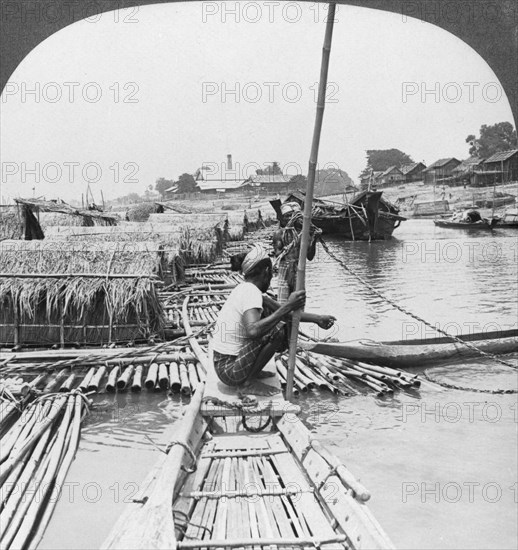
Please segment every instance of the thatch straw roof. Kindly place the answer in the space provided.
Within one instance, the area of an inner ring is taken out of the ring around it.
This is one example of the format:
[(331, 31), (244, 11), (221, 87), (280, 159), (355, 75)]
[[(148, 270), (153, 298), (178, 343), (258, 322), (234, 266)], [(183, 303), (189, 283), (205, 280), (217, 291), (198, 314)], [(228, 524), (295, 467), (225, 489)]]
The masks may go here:
[(222, 247), (223, 233), (221, 228), (202, 226), (195, 228), (176, 225), (167, 228), (162, 224), (151, 224), (146, 222), (142, 224), (136, 223), (127, 223), (116, 227), (100, 228), (83, 227), (73, 228), (54, 228), (46, 233), (56, 240), (65, 240), (70, 243), (115, 241), (122, 243), (152, 242), (160, 246), (171, 275), (170, 283), (182, 280), (185, 266), (190, 263), (208, 263), (213, 261)]
[(24, 234), (24, 219), (16, 206), (9, 207), (0, 207), (0, 240), (11, 239), (22, 239)]
[(186, 214), (166, 212), (162, 214), (151, 214), (149, 217), (149, 222), (156, 224), (175, 224), (185, 226), (193, 227), (197, 226), (202, 227), (214, 226), (225, 221), (227, 218), (227, 212), (195, 213)]
[(127, 211), (126, 216), (127, 221), (138, 222), (145, 222), (150, 218), (150, 214), (163, 213), (165, 208), (160, 203), (152, 202), (145, 202), (132, 207)]
[[(79, 225), (116, 225), (119, 218), (112, 214), (95, 210), (76, 209), (64, 202), (60, 202), (48, 201), (40, 199), (29, 199), (15, 198), (15, 202), (28, 208), (34, 212), (38, 212), (59, 214), (63, 214), (68, 216), (56, 216), (55, 219), (59, 219), (61, 224), (74, 224), (80, 221)], [(75, 217), (75, 221), (71, 221), (71, 217)], [(52, 225), (52, 218), (49, 224)]]
[(162, 310), (155, 289), (155, 282), (162, 269), (162, 253), (157, 243), (122, 243), (104, 242), (88, 243), (84, 242), (72, 243), (65, 241), (1, 241), (0, 246), (0, 304), (8, 305), (18, 304), (20, 313), (33, 317), (44, 299), (46, 305), (45, 310), (48, 318), (63, 311), (68, 316), (80, 319), (91, 309), (96, 309), (101, 301), (111, 317), (122, 323), (130, 314), (136, 313), (143, 323), (149, 320), (155, 328), (162, 326)]

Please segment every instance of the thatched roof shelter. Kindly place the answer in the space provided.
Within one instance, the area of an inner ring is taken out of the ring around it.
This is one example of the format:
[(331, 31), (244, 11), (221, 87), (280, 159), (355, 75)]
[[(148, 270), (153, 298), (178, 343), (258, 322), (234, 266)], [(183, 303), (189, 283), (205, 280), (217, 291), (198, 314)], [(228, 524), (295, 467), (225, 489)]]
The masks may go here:
[(76, 209), (63, 202), (52, 201), (48, 201), (40, 199), (25, 199), (17, 198), (15, 201), (19, 208), (19, 216), (22, 221), (23, 229), (23, 239), (28, 240), (43, 239), (46, 226), (51, 225), (69, 225), (88, 226), (101, 225), (112, 226), (117, 224), (119, 218), (115, 215), (95, 210), (90, 210)]
[(43, 241), (2, 241), (0, 247), (0, 341), (4, 343), (36, 342), (57, 343), (75, 342), (96, 343), (145, 337), (162, 330), (164, 319), (156, 288), (163, 269), (163, 252), (157, 243), (138, 243)]
[(0, 206), (0, 241), (7, 239), (20, 239), (24, 238), (24, 219), (18, 207), (16, 206)]
[(139, 222), (146, 222), (149, 218), (151, 214), (159, 214), (164, 212), (164, 206), (157, 202), (146, 202), (135, 205), (129, 208), (126, 214), (126, 221)]
[[(132, 222), (122, 222), (114, 227), (97, 228), (87, 227), (49, 227), (46, 234), (54, 239), (65, 239), (71, 242), (84, 241), (108, 241), (131, 242), (150, 241), (161, 244), (171, 273), (171, 278), (167, 283), (175, 282), (183, 279), (183, 273), (182, 266), (190, 264), (204, 264), (212, 262), (222, 250), (224, 241), (229, 238), (229, 232), (224, 219), (219, 215), (207, 218), (196, 215), (187, 215), (175, 214), (169, 224), (153, 222), (136, 223)], [(237, 233), (242, 234), (242, 226), (238, 227)], [(168, 216), (164, 214), (155, 216), (159, 218)]]

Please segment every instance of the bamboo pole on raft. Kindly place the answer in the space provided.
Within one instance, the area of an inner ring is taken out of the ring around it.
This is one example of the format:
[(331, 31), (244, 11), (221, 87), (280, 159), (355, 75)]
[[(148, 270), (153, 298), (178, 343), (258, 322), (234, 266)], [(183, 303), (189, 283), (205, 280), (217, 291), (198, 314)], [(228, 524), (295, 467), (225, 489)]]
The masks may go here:
[[(330, 2), (323, 47), (316, 117), (309, 163), (307, 189), (304, 203), (303, 224), (298, 264), (296, 290), (305, 290), (305, 276), (307, 252), (309, 245), (309, 233), (311, 221), (315, 176), (319, 145), (324, 111), (328, 71), (334, 21), (336, 4)], [(293, 313), (290, 340), (287, 377), (286, 398), (291, 402), (293, 395), (293, 386), (297, 346), (298, 333), (302, 310), (298, 310)]]

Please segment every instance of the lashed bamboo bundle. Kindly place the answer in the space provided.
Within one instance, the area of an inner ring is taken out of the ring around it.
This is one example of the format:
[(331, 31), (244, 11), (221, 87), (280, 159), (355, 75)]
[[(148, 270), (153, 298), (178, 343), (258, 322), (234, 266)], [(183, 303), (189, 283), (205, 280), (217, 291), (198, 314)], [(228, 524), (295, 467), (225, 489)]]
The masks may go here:
[(25, 382), (21, 377), (4, 378), (0, 386), (0, 434), (3, 434), (10, 426), (16, 416), (19, 412), (29, 401), (32, 397), (32, 393), (43, 385), (46, 378), (44, 374), (40, 374), (30, 382)]
[[(121, 360), (109, 371), (104, 388), (101, 383), (107, 372), (107, 366), (92, 367), (84, 373), (76, 371), (71, 373), (67, 368), (53, 374), (44, 391), (58, 391), (62, 393), (68, 393), (77, 389), (84, 393), (120, 393), (130, 390), (134, 392), (141, 392), (143, 385), (147, 390), (159, 392), (170, 389), (172, 393), (182, 393), (189, 396), (194, 390), (201, 378), (196, 358), (197, 357), (190, 350), (165, 356), (168, 360), (157, 362), (146, 363), (139, 358), (128, 358), (126, 366)], [(16, 388), (23, 388), (27, 394), (32, 388), (35, 382), (12, 386)], [(40, 375), (35, 379), (40, 385), (44, 375)], [(0, 390), (3, 384), (0, 380)]]
[[(297, 356), (295, 375), (295, 386), (301, 391), (306, 391), (311, 388), (312, 383), (323, 389), (327, 389), (334, 392), (347, 394), (356, 393), (363, 388), (372, 390), (379, 396), (390, 395), (400, 389), (410, 390), (419, 388), (421, 383), (417, 376), (386, 367), (382, 367), (348, 359), (339, 359), (312, 353), (304, 353)], [(286, 365), (284, 358), (280, 358), (281, 365)], [(280, 366), (281, 376), (286, 374)]]
[(53, 394), (40, 399), (30, 405), (6, 434), (0, 439), (2, 469), (0, 476), (0, 491), (2, 498), (0, 505), (0, 545), (2, 549), (36, 547), (47, 526), (60, 493), (67, 472), (76, 452), (79, 440), (81, 419), (87, 404), (83, 395), (79, 391), (68, 394)]
[[(378, 396), (391, 395), (396, 390), (401, 389), (410, 390), (419, 388), (421, 383), (417, 376), (397, 370), (346, 359), (338, 359), (311, 353), (301, 353), (297, 356), (294, 375), (294, 394), (305, 393), (314, 388), (319, 388), (343, 395), (358, 394), (362, 388), (374, 391)], [(282, 386), (285, 386), (287, 379), (287, 358), (283, 356), (277, 356), (275, 362)]]
[(76, 368), (96, 365), (100, 363), (107, 365), (127, 365), (136, 360), (140, 362), (157, 361), (169, 361), (174, 360), (176, 354), (184, 349), (186, 345), (186, 339), (182, 339), (183, 343), (178, 339), (173, 342), (167, 342), (150, 346), (126, 348), (107, 348), (85, 349), (51, 350), (17, 353), (13, 354), (4, 361), (3, 368), (6, 373), (14, 369), (19, 373), (24, 369), (29, 371), (44, 367), (49, 370), (55, 370), (67, 367)]

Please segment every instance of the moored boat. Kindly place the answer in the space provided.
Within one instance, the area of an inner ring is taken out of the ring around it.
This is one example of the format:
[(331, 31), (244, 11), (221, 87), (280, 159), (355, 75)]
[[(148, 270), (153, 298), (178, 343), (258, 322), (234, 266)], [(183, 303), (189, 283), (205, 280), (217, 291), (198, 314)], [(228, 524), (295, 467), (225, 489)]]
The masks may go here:
[(434, 220), (435, 226), (443, 228), (484, 230), (492, 230), (499, 222), (499, 218), (494, 217), (490, 218), (483, 218), (477, 210), (470, 209), (463, 212), (457, 212), (448, 220)]
[(518, 209), (514, 208), (515, 209), (510, 209), (506, 210), (501, 218), (499, 218), (498, 227), (501, 228), (518, 228)]
[[(451, 361), (479, 355), (476, 350), (448, 337), (441, 337), (437, 338), (391, 341), (381, 342), (365, 339), (337, 343), (329, 342), (321, 342), (304, 344), (305, 348), (316, 353), (362, 361), (367, 361), (386, 366), (399, 368), (418, 367), (441, 361)], [(457, 337), (485, 352), (494, 354), (518, 352), (518, 328), (500, 331), (473, 333), (469, 335), (461, 335)]]
[[(382, 198), (382, 191), (365, 191), (356, 195), (350, 202), (343, 204), (321, 199), (313, 199), (312, 224), (321, 229), (324, 235), (336, 235), (349, 240), (379, 240), (390, 239), (393, 232), (406, 218), (399, 215), (399, 209), (388, 201)], [(289, 194), (284, 202), (296, 202), (303, 208), (306, 195), (300, 190)], [(281, 200), (269, 201), (280, 219)]]

